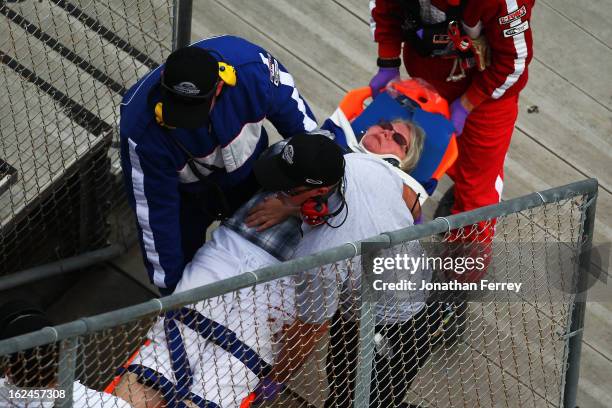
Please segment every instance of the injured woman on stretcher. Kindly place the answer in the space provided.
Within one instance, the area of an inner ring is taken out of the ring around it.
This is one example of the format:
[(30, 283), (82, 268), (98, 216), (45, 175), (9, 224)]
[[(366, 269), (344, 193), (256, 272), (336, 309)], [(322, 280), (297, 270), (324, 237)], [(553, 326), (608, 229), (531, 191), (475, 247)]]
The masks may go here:
[[(232, 292), (169, 312), (159, 318), (147, 335), (150, 342), (143, 346), (134, 360), (121, 369), (122, 378), (113, 393), (136, 407), (240, 407), (243, 400), (271, 370), (284, 329), (296, 320), (295, 281), (289, 277)], [(301, 209), (286, 206), (280, 193), (261, 193), (257, 194), (218, 227), (186, 267), (175, 294), (292, 259), (297, 245), (308, 239), (308, 233), (302, 238), (301, 228), (302, 220), (298, 215)], [(423, 150), (425, 136), (421, 128), (410, 120), (397, 119), (388, 121), (379, 121), (367, 128), (359, 142), (352, 141), (349, 127), (339, 134), (336, 120), (334, 133), (325, 133), (347, 148), (383, 159), (385, 168), (401, 176), (404, 189), (401, 196), (413, 217), (406, 213), (406, 227), (420, 216), (422, 202), (427, 198), (427, 193), (420, 183), (405, 173), (415, 167)], [(287, 141), (281, 141), (270, 148), (266, 154), (278, 154)], [(356, 236), (352, 242), (367, 237)]]

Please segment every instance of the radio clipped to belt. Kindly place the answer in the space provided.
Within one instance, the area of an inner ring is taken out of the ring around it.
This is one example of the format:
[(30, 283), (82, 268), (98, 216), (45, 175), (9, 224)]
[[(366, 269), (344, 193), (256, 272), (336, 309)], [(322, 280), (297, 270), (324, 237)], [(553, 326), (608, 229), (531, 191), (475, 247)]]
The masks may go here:
[(466, 71), (474, 65), (470, 65), (471, 52), (473, 44), (471, 38), (467, 35), (462, 34), (458, 22), (454, 20), (448, 23), (448, 34), (450, 41), (448, 45), (450, 47), (456, 52), (455, 58), (453, 62), (453, 67), (449, 75), (446, 80), (449, 81), (458, 81), (466, 77)]
[(454, 60), (453, 67), (446, 81), (458, 81), (466, 77), (466, 70), (475, 67), (480, 71), (484, 71), (490, 63), (488, 45), (485, 37), (482, 35), (475, 39), (473, 39), (467, 35), (462, 33), (458, 22), (453, 20), (448, 23), (448, 34), (451, 41), (449, 44), (457, 53)]
[(489, 65), (487, 44), (484, 36), (473, 39), (463, 32), (461, 22), (463, 6), (461, 0), (447, 0), (448, 4), (445, 21), (434, 23), (424, 22), (421, 16), (421, 2), (412, 0), (403, 0), (403, 5), (406, 18), (402, 26), (406, 39), (417, 53), (426, 57), (453, 58), (453, 66), (446, 81), (458, 81), (465, 78), (467, 70), (474, 67), (482, 71)]

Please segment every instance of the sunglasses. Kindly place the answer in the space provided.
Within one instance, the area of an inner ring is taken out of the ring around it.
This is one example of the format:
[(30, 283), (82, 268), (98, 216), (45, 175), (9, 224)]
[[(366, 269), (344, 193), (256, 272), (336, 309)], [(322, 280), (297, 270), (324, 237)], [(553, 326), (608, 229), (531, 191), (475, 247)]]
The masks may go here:
[(406, 154), (408, 150), (408, 142), (405, 137), (394, 129), (391, 122), (385, 121), (381, 121), (376, 124), (384, 130), (391, 131), (392, 131), (392, 137), (393, 141), (406, 150)]

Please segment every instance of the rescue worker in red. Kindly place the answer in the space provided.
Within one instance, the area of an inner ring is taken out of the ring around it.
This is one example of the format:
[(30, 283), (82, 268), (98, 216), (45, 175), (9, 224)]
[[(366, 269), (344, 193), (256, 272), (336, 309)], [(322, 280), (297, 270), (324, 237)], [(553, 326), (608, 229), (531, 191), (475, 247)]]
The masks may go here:
[[(532, 37), (530, 17), (535, 0), (370, 0), (371, 29), (378, 46), (378, 71), (369, 84), (375, 94), (400, 73), (402, 43), (404, 66), (410, 76), (426, 79), (451, 105), (451, 119), (457, 131), (459, 152), (458, 161), (448, 173), (454, 182), (454, 202), (450, 213), (457, 213), (500, 202), (503, 185), (503, 166), (518, 113), (518, 95), (528, 80), (528, 65), (532, 58)], [(494, 221), (461, 232), (460, 240), (490, 242), (494, 233)]]

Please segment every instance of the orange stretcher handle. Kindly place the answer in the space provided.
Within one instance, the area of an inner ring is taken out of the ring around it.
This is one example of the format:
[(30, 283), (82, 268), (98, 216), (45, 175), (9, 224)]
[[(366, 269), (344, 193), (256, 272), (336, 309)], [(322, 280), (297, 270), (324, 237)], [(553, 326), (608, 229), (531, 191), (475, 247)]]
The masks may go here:
[[(114, 390), (117, 386), (121, 380), (122, 375), (116, 375), (113, 379), (107, 386), (103, 391), (108, 394), (112, 394)], [(141, 348), (138, 348), (128, 359), (121, 367), (128, 369), (127, 368), (139, 354)], [(146, 347), (150, 345), (151, 341), (148, 339), (146, 339), (143, 346)]]
[[(437, 93), (430, 85), (424, 84), (420, 81), (415, 79), (409, 79), (397, 82), (392, 82), (389, 86), (418, 103), (423, 110), (432, 113), (438, 113), (448, 119), (450, 118), (450, 112), (448, 102)], [(348, 120), (351, 121), (361, 114), (364, 109), (364, 103), (371, 95), (371, 88), (368, 86), (350, 90), (344, 97), (339, 105), (340, 108)]]
[(420, 80), (416, 79), (408, 79), (397, 82), (393, 82), (389, 85), (402, 94), (410, 98), (419, 104), (422, 110), (427, 112), (440, 114), (450, 120), (450, 112), (448, 102), (437, 93), (434, 88)]
[(443, 156), (440, 163), (437, 168), (431, 177), (439, 181), (440, 179), (448, 170), (455, 162), (458, 156), (458, 149), (457, 142), (455, 134), (453, 134), (450, 139), (449, 144), (446, 151)]
[(371, 90), (369, 86), (359, 88), (349, 91), (344, 97), (340, 103), (339, 106), (341, 110), (349, 121), (351, 121), (362, 113), (364, 109), (364, 103), (367, 98), (371, 97)]

